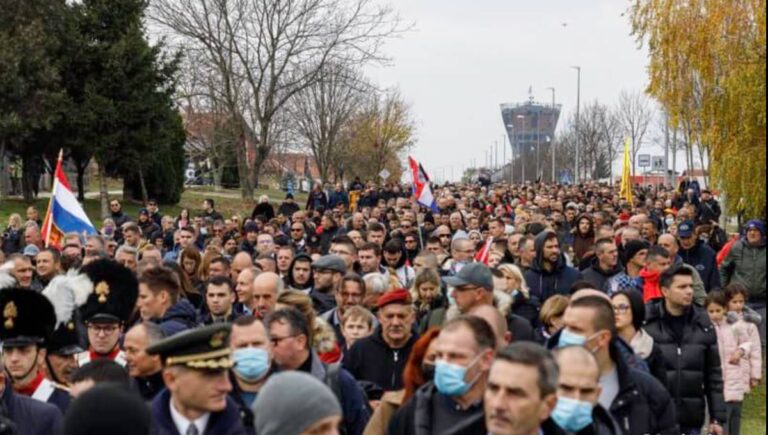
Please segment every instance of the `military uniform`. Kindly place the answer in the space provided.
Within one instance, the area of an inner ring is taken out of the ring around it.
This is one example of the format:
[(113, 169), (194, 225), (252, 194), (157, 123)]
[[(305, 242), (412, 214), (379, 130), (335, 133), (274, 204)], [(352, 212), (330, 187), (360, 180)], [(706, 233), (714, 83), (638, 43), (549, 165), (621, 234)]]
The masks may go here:
[[(80, 314), (86, 325), (90, 323), (99, 324), (117, 324), (123, 327), (129, 319), (134, 309), (138, 295), (138, 280), (132, 271), (112, 260), (101, 259), (84, 266), (81, 271), (86, 274), (93, 284), (93, 292), (89, 294), (87, 300), (80, 308)], [(92, 347), (76, 356), (79, 367), (93, 360), (101, 358), (107, 358), (125, 367), (126, 361), (123, 351), (119, 347), (119, 341), (112, 350), (106, 354), (97, 353)]]
[[(151, 355), (160, 355), (164, 367), (175, 366), (182, 366), (188, 369), (220, 373), (224, 373), (233, 366), (228, 340), (230, 324), (214, 324), (185, 331), (160, 341), (148, 347), (145, 351)], [(226, 396), (226, 406), (223, 410), (209, 412), (193, 422), (188, 421), (171, 403), (172, 393), (166, 388), (153, 401), (151, 407), (153, 422), (151, 435), (235, 435), (248, 434), (241, 421), (238, 406), (230, 397)], [(198, 425), (198, 421), (203, 421), (201, 429)]]
[[(39, 293), (19, 288), (3, 290), (0, 294), (0, 308), (2, 315), (2, 323), (0, 323), (0, 340), (4, 349), (24, 347), (32, 345), (37, 346), (38, 350), (45, 347), (46, 342), (53, 332), (56, 322), (56, 315), (53, 306), (48, 298)], [(45, 378), (43, 371), (38, 368), (35, 362), (29, 370), (25, 377), (33, 370), (38, 369), (36, 376), (26, 385), (21, 387), (17, 384), (17, 380), (13, 380), (13, 388), (17, 394), (55, 405), (64, 413), (70, 401), (69, 393), (60, 386)]]

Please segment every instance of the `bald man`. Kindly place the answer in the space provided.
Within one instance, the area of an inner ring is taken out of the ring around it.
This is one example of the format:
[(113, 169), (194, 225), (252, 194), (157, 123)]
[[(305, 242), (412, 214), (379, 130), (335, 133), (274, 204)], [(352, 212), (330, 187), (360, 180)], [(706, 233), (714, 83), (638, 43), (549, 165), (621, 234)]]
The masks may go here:
[(279, 275), (273, 272), (262, 272), (253, 280), (252, 292), (253, 296), (249, 308), (254, 316), (264, 319), (269, 314), (274, 311), (278, 296), (283, 290), (283, 282)]
[(231, 262), (230, 267), (230, 279), (234, 282), (236, 282), (240, 272), (249, 267), (253, 267), (253, 259), (250, 254), (244, 251), (241, 251), (234, 256)]
[(470, 309), (469, 314), (483, 319), (490, 325), (496, 338), (496, 351), (500, 350), (507, 346), (511, 341), (511, 337), (506, 320), (499, 310), (491, 305), (480, 305)]
[[(569, 346), (555, 350), (554, 355), (559, 370), (557, 391), (556, 391), (558, 402), (551, 416), (555, 424), (568, 433), (615, 433), (613, 420), (608, 413), (598, 402), (599, 397), (602, 390), (599, 384), (600, 372), (599, 366), (595, 356), (582, 346)], [(591, 408), (591, 422), (579, 413), (584, 413)], [(591, 425), (591, 431), (587, 430)]]

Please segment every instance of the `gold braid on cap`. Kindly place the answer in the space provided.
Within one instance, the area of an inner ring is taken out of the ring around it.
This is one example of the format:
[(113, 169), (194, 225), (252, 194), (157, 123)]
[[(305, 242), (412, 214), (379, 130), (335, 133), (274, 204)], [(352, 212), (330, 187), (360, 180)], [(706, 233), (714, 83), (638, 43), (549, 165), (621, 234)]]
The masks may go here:
[(234, 364), (231, 359), (231, 350), (228, 348), (223, 348), (214, 351), (188, 355), (167, 357), (165, 361), (166, 366), (177, 365), (186, 365), (192, 368), (231, 368)]

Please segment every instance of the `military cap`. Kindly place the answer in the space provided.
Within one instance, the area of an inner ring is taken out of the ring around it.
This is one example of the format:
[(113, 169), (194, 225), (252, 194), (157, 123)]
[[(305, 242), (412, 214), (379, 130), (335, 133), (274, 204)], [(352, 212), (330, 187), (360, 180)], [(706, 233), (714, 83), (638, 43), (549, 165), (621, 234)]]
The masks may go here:
[(48, 340), (46, 346), (48, 354), (67, 356), (74, 355), (83, 352), (75, 322), (73, 320), (61, 324), (53, 331)]
[(19, 347), (34, 344), (43, 344), (53, 331), (56, 322), (56, 318), (53, 306), (47, 298), (41, 294), (27, 289), (13, 288), (0, 291), (0, 308), (2, 315), (0, 323), (0, 337), (3, 347)]
[(231, 328), (231, 324), (221, 323), (196, 328), (185, 331), (164, 339), (150, 346), (146, 350), (147, 354), (160, 356), (164, 366), (180, 365), (195, 369), (207, 369), (211, 370), (232, 368), (234, 364), (232, 359), (228, 341)]
[(347, 269), (346, 268), (346, 264), (340, 256), (331, 254), (333, 255), (326, 255), (319, 258), (311, 264), (313, 269), (328, 270), (341, 273), (345, 273)]
[(126, 322), (133, 312), (138, 295), (138, 281), (134, 273), (129, 269), (112, 260), (104, 259), (99, 259), (83, 267), (81, 272), (86, 274), (93, 284), (93, 291), (88, 297), (85, 303), (79, 308), (84, 322), (103, 323)]

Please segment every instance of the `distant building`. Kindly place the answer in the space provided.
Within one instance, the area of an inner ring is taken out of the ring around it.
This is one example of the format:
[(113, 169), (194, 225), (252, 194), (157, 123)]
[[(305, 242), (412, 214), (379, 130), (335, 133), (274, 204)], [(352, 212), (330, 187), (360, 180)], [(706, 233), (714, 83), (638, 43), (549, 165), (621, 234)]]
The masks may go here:
[(515, 156), (519, 156), (522, 150), (535, 151), (538, 145), (546, 146), (553, 139), (560, 113), (561, 105), (557, 105), (538, 103), (531, 100), (523, 103), (507, 103), (501, 104), (501, 114), (505, 129)]

